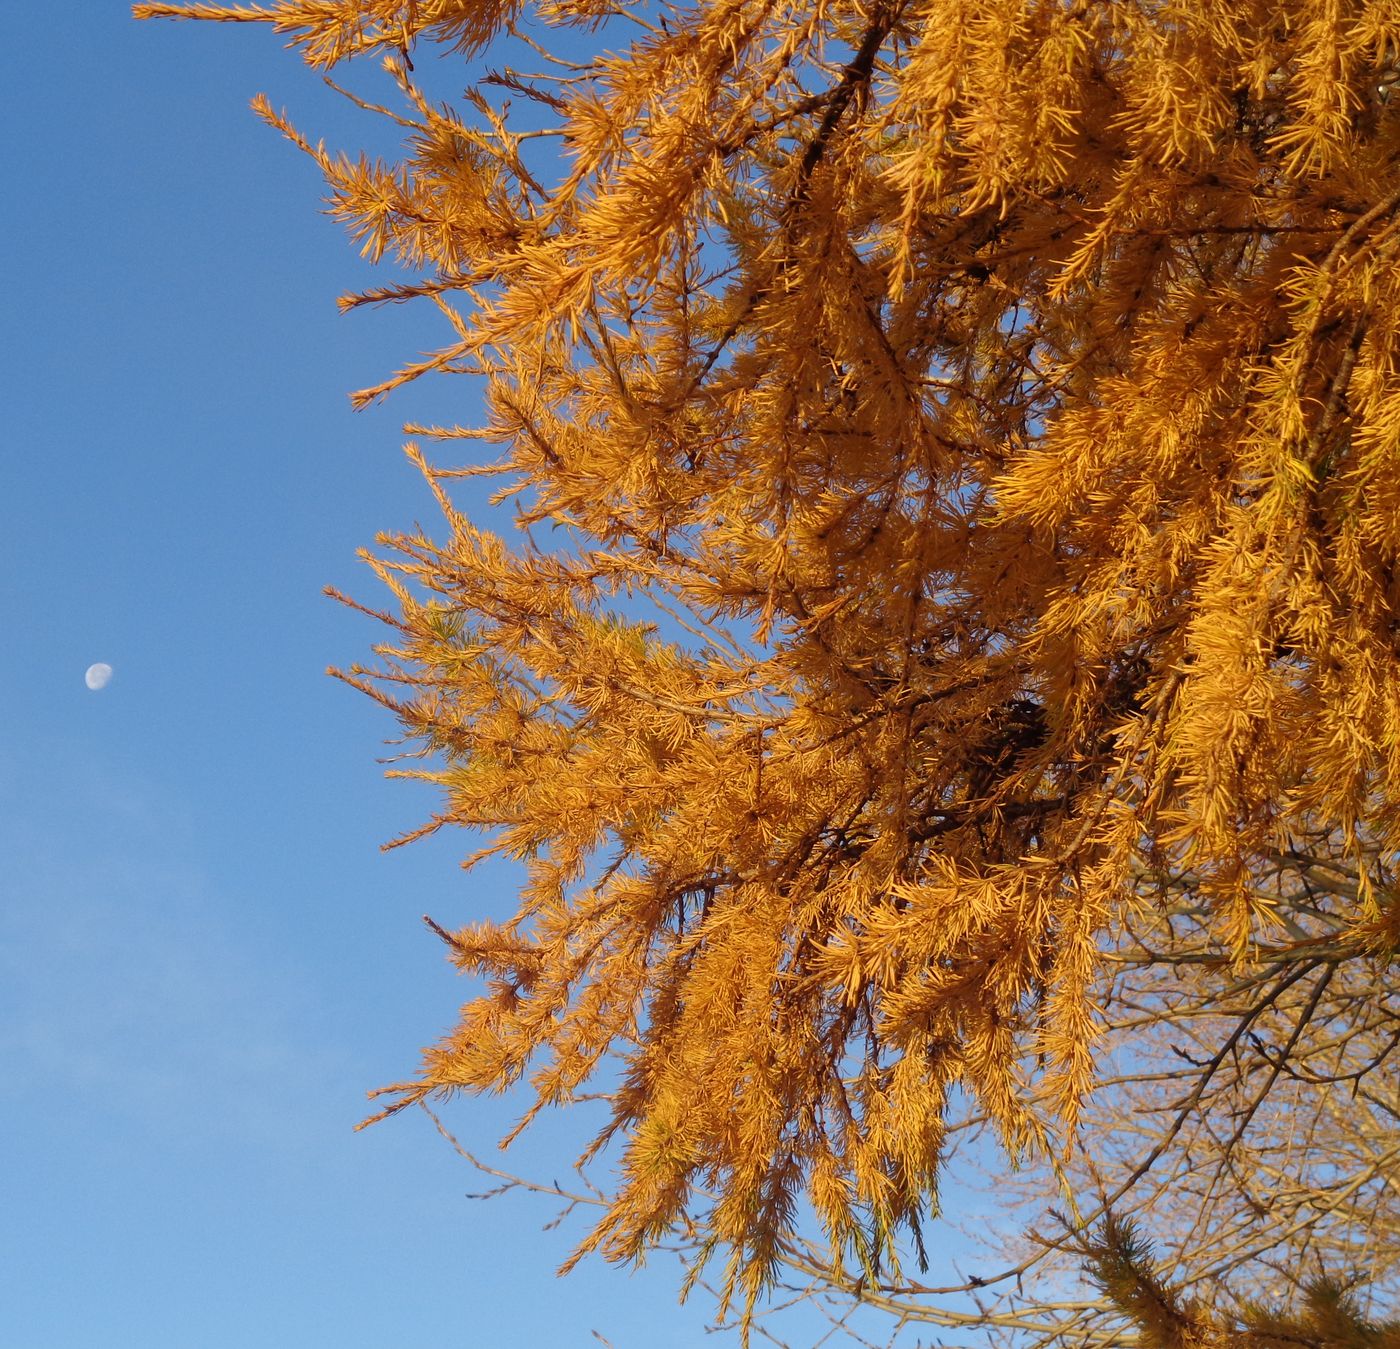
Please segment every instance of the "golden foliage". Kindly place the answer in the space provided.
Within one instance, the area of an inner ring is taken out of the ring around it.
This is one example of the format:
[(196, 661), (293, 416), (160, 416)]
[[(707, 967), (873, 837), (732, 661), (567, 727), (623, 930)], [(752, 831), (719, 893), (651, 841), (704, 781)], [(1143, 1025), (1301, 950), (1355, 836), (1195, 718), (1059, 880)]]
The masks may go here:
[(1325, 1277), (1309, 1279), (1297, 1310), (1256, 1304), (1233, 1324), (1198, 1303), (1189, 1302), (1154, 1267), (1152, 1248), (1132, 1225), (1108, 1221), (1085, 1247), (1095, 1282), (1138, 1333), (1136, 1342), (1146, 1349), (1400, 1349), (1400, 1322), (1374, 1323), (1367, 1319), (1350, 1289)]
[[(1083, 1147), (1065, 1159), (1060, 1179), (1080, 1205), (1073, 1227), (1081, 1233), (1126, 1212), (1154, 1240), (1179, 1296), (1221, 1317), (1247, 1320), (1260, 1305), (1304, 1305), (1321, 1272), (1362, 1289), (1373, 1307), (1395, 1309), (1400, 1288), (1400, 1080), (1394, 1066), (1400, 1043), (1400, 996), (1383, 963), (1363, 956), (1347, 940), (1362, 873), (1338, 838), (1310, 833), (1260, 867), (1254, 881), (1278, 936), (1256, 944), (1246, 965), (1232, 967), (1229, 949), (1209, 928), (1211, 912), (1189, 867), (1138, 868), (1138, 905), (1126, 909), (1109, 937), (1094, 1000), (1103, 1018), (1095, 1083), (1082, 1104)], [(1000, 1175), (979, 1200), (992, 1214), (983, 1226), (1002, 1240), (982, 1243), (977, 1284), (937, 1291), (885, 1284), (877, 1291), (888, 1311), (922, 1322), (956, 1326), (957, 1294), (977, 1294), (980, 1332), (992, 1343), (1083, 1348), (1120, 1343), (1122, 1310), (1106, 1297), (1058, 1301), (1083, 1249), (1053, 1217), (1066, 1206), (1058, 1184), (1043, 1165), (1029, 1167), (1013, 1180)], [(1365, 862), (1394, 886), (1393, 874), (1372, 850)], [(976, 1124), (954, 1125), (955, 1137)]]
[[(422, 434), (494, 443), (523, 531), (515, 547), (463, 519), (448, 495), (455, 474), (412, 452), (441, 502), (446, 535), (387, 538), (372, 564), (399, 601), (383, 671), (349, 676), (394, 708), (432, 761), (410, 771), (442, 789), (441, 823), (487, 831), (486, 849), (528, 862), (516, 918), (451, 934), (453, 959), (489, 984), (390, 1105), (529, 1079), (541, 1104), (567, 1104), (606, 1063), (621, 1186), (585, 1248), (635, 1258), (714, 1192), (705, 1229), (753, 1296), (806, 1195), (838, 1255), (873, 1274), (934, 1197), (950, 1093), (972, 1093), (1015, 1155), (1072, 1132), (1093, 1073), (1101, 970), (1142, 900), (1142, 867), (1189, 869), (1203, 935), (1245, 966), (1257, 942), (1288, 945), (1259, 874), (1319, 821), (1356, 868), (1330, 949), (1337, 958), (1393, 956), (1400, 922), (1387, 868), (1400, 842), (1400, 108), (1392, 107), (1400, 12), (1393, 0), (829, 0), (704, 0), (693, 7), (545, 0), (527, 11), (484, 0), (286, 0), (266, 8), (138, 4), (137, 14), (270, 22), (320, 67), (377, 49), (405, 98), (405, 158), (393, 166), (333, 157), (263, 110), (322, 166), (333, 210), (373, 258), (390, 255), (416, 274), (345, 304), (429, 298), (452, 326), (449, 346), (357, 397), (377, 398), (427, 370), (476, 371), (488, 379), (488, 423)], [(486, 72), (455, 110), (434, 105), (416, 85), (408, 53), (419, 42), (526, 54), (540, 70)]]

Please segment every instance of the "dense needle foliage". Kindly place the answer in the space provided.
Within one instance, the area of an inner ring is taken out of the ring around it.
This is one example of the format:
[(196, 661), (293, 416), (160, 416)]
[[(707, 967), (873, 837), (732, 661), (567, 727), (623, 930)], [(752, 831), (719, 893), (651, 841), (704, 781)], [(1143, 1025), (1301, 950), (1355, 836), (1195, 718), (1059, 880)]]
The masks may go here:
[[(449, 934), (454, 959), (490, 983), (388, 1105), (530, 1079), (542, 1104), (567, 1104), (605, 1063), (622, 1182), (585, 1248), (632, 1258), (689, 1215), (754, 1292), (805, 1195), (840, 1253), (872, 1273), (934, 1198), (950, 1093), (972, 1096), (1016, 1154), (1070, 1135), (1093, 1071), (1101, 965), (1154, 902), (1143, 874), (1190, 872), (1193, 930), (1243, 964), (1257, 941), (1304, 961), (1390, 960), (1400, 928), (1390, 870), (1400, 837), (1400, 98), (1400, 4), (1340, 0), (704, 0), (695, 6), (622, 0), (289, 0), (266, 8), (141, 4), (137, 13), (272, 22), (319, 68), (378, 50), (403, 94), (404, 159), (389, 165), (331, 155), (262, 109), (321, 163), (336, 214), (371, 256), (392, 255), (415, 275), (345, 304), (421, 299), (443, 311), (447, 346), (359, 398), (376, 398), (427, 370), (480, 371), (488, 384), (486, 425), (422, 433), (490, 446), (523, 528), (513, 542), (475, 527), (450, 500), (455, 470), (418, 457), (446, 518), (439, 535), (388, 538), (373, 564), (398, 599), (381, 672), (350, 676), (390, 705), (430, 756), (413, 772), (441, 786), (443, 823), (484, 830), (488, 848), (529, 862), (516, 919)], [(1262, 875), (1319, 828), (1351, 871), (1325, 939), (1277, 924)], [(412, 71), (434, 44), (475, 59), (468, 94), (451, 108), (429, 102)]]
[(1152, 1248), (1131, 1224), (1108, 1220), (1084, 1249), (1092, 1279), (1136, 1331), (1139, 1349), (1400, 1349), (1400, 1322), (1376, 1323), (1366, 1319), (1350, 1289), (1335, 1281), (1322, 1276), (1310, 1280), (1297, 1308), (1251, 1305), (1240, 1318), (1222, 1318), (1182, 1297), (1155, 1266)]

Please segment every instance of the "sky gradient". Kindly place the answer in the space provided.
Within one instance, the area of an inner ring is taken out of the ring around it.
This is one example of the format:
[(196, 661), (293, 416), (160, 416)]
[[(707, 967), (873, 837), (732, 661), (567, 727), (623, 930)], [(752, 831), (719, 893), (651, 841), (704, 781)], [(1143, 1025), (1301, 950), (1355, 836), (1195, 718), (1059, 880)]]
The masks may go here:
[[(0, 461), (4, 534), (0, 602), (0, 1092), (0, 1344), (17, 1349), (566, 1345), (663, 1346), (706, 1342), (702, 1305), (676, 1311), (670, 1262), (633, 1276), (595, 1262), (565, 1281), (552, 1275), (583, 1227), (541, 1232), (554, 1211), (538, 1202), (466, 1200), (479, 1183), (417, 1114), (356, 1134), (368, 1089), (412, 1074), (420, 1046), (450, 1026), (464, 994), (418, 915), (453, 924), (509, 906), (509, 875), (460, 873), (461, 836), (382, 855), (377, 845), (425, 816), (427, 793), (383, 781), (375, 761), (395, 728), (380, 708), (324, 676), (325, 666), (367, 657), (374, 625), (320, 595), (329, 583), (377, 603), (376, 583), (353, 555), (379, 531), (432, 518), (432, 502), (399, 452), (402, 420), (471, 417), (472, 388), (459, 379), (357, 415), (345, 396), (438, 338), (421, 312), (336, 313), (334, 298), (370, 275), (321, 208), (316, 170), (247, 109), (259, 89), (329, 142), (357, 145), (378, 132), (260, 29), (132, 22), (124, 4), (102, 1), (45, 9), (34, 43), (8, 44), (0, 59), (9, 287), (3, 314), (5, 452)], [(450, 1122), (485, 1153), (521, 1108), (498, 1100), (453, 1109)], [(566, 1128), (550, 1126), (511, 1153), (520, 1169), (558, 1174), (572, 1155)], [(83, 673), (95, 661), (114, 667), (110, 686), (90, 692)]]
[[(412, 1075), (421, 1046), (451, 1026), (469, 988), (454, 976), (419, 915), (451, 925), (512, 910), (512, 877), (505, 867), (461, 873), (470, 839), (442, 836), (385, 855), (378, 845), (425, 819), (431, 795), (380, 776), (393, 722), (371, 701), (326, 677), (325, 666), (367, 659), (375, 625), (321, 595), (329, 584), (377, 605), (382, 597), (354, 550), (436, 511), (400, 450), (402, 421), (471, 421), (477, 393), (463, 377), (420, 382), (384, 406), (353, 414), (346, 397), (440, 340), (432, 312), (405, 307), (338, 315), (335, 297), (377, 278), (323, 213), (316, 169), (247, 109), (258, 90), (332, 147), (393, 149), (379, 124), (328, 90), (263, 28), (132, 22), (123, 2), (47, 8), (36, 45), (10, 42), (0, 54), (9, 293), (0, 318), (4, 376), (0, 684), (0, 1252), (0, 1345), (15, 1349), (598, 1345), (624, 1349), (737, 1345), (737, 1334), (706, 1335), (706, 1300), (676, 1308), (677, 1266), (664, 1256), (636, 1274), (591, 1261), (563, 1281), (552, 1274), (585, 1229), (579, 1220), (543, 1231), (556, 1210), (537, 1199), (468, 1200), (481, 1183), (417, 1112), (356, 1134), (368, 1089)], [(587, 1134), (579, 1120), (551, 1119), (530, 1132), (505, 1163), (530, 1175), (561, 1178)], [(445, 1117), (484, 1156), (524, 1106), (511, 1099), (457, 1104)], [(812, 1345), (828, 1326), (816, 1316), (788, 1321), (792, 1344)], [(96, 661), (112, 665), (110, 685), (90, 691), (83, 674)], [(355, 86), (377, 98), (393, 97), (369, 66)]]

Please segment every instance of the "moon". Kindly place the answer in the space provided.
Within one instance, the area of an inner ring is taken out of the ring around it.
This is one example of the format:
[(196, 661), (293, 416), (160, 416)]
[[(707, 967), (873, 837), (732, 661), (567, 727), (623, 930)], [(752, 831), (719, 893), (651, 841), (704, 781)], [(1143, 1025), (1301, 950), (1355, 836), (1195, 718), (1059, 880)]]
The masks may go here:
[(113, 668), (108, 664), (100, 662), (91, 665), (85, 672), (84, 681), (89, 690), (99, 691), (106, 687), (113, 675)]

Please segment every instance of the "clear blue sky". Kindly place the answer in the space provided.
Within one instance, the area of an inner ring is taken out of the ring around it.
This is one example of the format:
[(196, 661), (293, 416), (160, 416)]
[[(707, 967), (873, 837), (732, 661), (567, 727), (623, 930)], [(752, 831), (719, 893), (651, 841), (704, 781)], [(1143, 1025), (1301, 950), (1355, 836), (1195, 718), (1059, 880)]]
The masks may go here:
[[(422, 818), (428, 798), (378, 775), (389, 719), (322, 671), (365, 655), (374, 627), (320, 596), (327, 583), (379, 600), (354, 551), (382, 528), (405, 527), (434, 509), (399, 452), (401, 420), (471, 417), (472, 388), (464, 379), (427, 387), (391, 407), (353, 415), (345, 395), (437, 339), (428, 313), (337, 315), (333, 300), (368, 274), (320, 207), (315, 169), (247, 110), (260, 89), (332, 142), (358, 143), (375, 125), (329, 93), (265, 30), (132, 22), (121, 2), (46, 6), (0, 57), (5, 192), (0, 584), (0, 1339), (5, 1349), (589, 1345), (594, 1327), (618, 1347), (706, 1343), (701, 1305), (677, 1311), (666, 1261), (636, 1277), (597, 1263), (564, 1281), (552, 1274), (581, 1227), (542, 1233), (549, 1207), (463, 1198), (477, 1183), (419, 1116), (353, 1134), (368, 1088), (412, 1074), (420, 1045), (448, 1026), (465, 991), (418, 920), (425, 909), (449, 924), (507, 904), (509, 877), (460, 873), (463, 837), (382, 856), (377, 844)], [(452, 1124), (488, 1152), (519, 1104), (491, 1102), (453, 1110)], [(543, 1141), (519, 1149), (521, 1168), (562, 1169)], [(82, 674), (96, 660), (115, 667), (110, 687), (90, 693)]]
[[(377, 844), (424, 818), (427, 796), (381, 779), (375, 760), (394, 728), (382, 711), (322, 672), (366, 655), (374, 626), (320, 596), (328, 582), (378, 603), (374, 581), (353, 556), (377, 531), (431, 518), (433, 506), (399, 452), (402, 420), (470, 420), (476, 395), (468, 381), (444, 379), (356, 415), (345, 397), (437, 340), (431, 312), (400, 309), (338, 316), (333, 299), (370, 275), (320, 208), (315, 168), (247, 111), (249, 96), (264, 89), (309, 132), (352, 147), (379, 133), (260, 28), (133, 23), (123, 2), (43, 6), (0, 55), (8, 276), (2, 314), (4, 451), (0, 463), (0, 1141), (0, 1344), (9, 1349), (589, 1345), (594, 1328), (618, 1349), (738, 1342), (704, 1335), (704, 1300), (678, 1311), (670, 1260), (634, 1275), (594, 1262), (564, 1281), (552, 1274), (583, 1228), (541, 1231), (553, 1210), (534, 1202), (466, 1200), (479, 1183), (416, 1114), (355, 1135), (367, 1089), (411, 1074), (420, 1045), (450, 1025), (465, 992), (418, 919), (425, 910), (449, 925), (510, 906), (510, 876), (457, 870), (469, 840), (448, 837), (384, 856)], [(519, 1169), (562, 1176), (575, 1141), (564, 1121), (511, 1152)], [(510, 1101), (462, 1104), (448, 1117), (484, 1153), (520, 1109)], [(82, 675), (97, 660), (115, 667), (110, 687), (91, 693)]]

